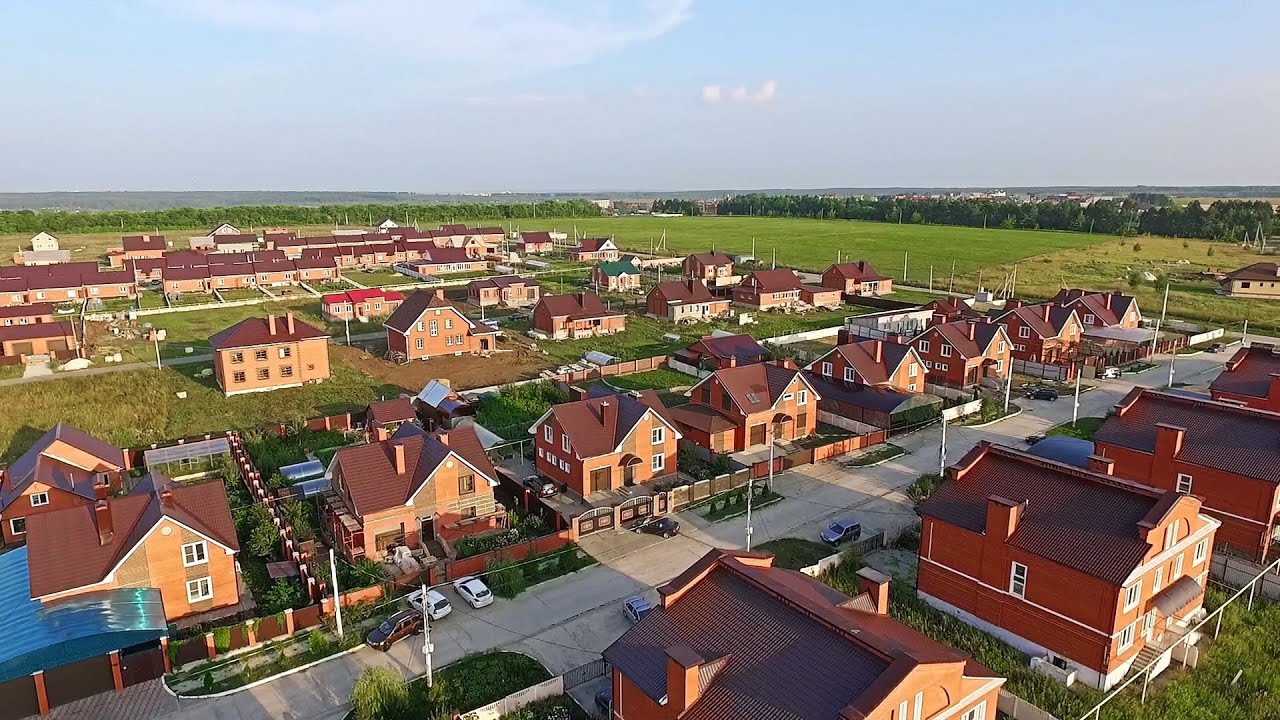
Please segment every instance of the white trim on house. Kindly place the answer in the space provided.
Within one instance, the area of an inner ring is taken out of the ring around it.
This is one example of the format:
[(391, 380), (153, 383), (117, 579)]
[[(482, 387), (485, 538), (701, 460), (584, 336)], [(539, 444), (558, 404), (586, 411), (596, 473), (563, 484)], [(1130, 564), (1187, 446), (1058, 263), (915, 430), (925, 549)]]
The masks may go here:
[[(989, 678), (987, 682), (956, 702), (948, 709), (934, 716), (929, 720), (946, 720), (960, 712), (979, 698), (1007, 682), (1006, 678)], [(962, 675), (962, 679), (978, 679), (972, 676)]]
[(499, 486), (497, 480), (477, 468), (466, 460), (459, 454), (456, 451), (450, 450), (423, 480), (409, 497), (405, 505), (407, 507), (413, 506), (416, 497), (431, 481), (440, 468), (443, 467), (450, 458), (454, 458), (463, 465), (471, 469), (474, 473), (487, 480), (491, 488)]
[(1133, 570), (1126, 578), (1124, 583), (1125, 587), (1130, 584), (1136, 579), (1143, 577), (1151, 570), (1166, 563), (1170, 557), (1183, 552), (1190, 546), (1202, 539), (1215, 530), (1221, 525), (1221, 521), (1203, 514), (1198, 514), (1197, 517), (1204, 523), (1200, 529), (1186, 536), (1172, 547), (1164, 550)]

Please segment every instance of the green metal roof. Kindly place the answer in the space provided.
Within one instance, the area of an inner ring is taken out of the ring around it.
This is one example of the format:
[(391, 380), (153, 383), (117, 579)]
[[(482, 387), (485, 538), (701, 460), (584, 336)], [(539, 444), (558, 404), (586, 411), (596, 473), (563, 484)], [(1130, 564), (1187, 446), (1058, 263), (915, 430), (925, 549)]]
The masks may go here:
[(628, 261), (614, 261), (599, 264), (597, 268), (607, 276), (613, 277), (625, 274), (632, 275), (639, 275), (641, 271)]

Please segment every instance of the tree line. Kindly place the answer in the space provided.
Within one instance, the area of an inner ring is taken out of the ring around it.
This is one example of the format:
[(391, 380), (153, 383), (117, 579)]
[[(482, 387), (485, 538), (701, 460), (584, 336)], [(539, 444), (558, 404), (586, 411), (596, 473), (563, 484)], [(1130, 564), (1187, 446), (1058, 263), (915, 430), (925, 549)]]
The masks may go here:
[(670, 198), (672, 199), (659, 199), (654, 201), (651, 208), (651, 212), (656, 213), (682, 214), (689, 216), (703, 215), (703, 208), (700, 204), (688, 199)]
[(388, 218), (401, 225), (417, 224), (424, 227), (445, 223), (465, 223), (522, 218), (600, 217), (601, 212), (598, 206), (588, 200), (550, 200), (531, 203), (486, 203), (422, 205), (416, 204), (375, 204), (296, 206), (285, 205), (202, 208), (175, 208), (147, 211), (78, 212), (61, 210), (35, 211), (30, 210), (0, 211), (0, 233), (36, 233), (151, 232), (158, 229), (207, 230), (223, 222), (230, 223), (244, 232), (265, 227), (295, 227), (303, 225), (375, 225)]
[(802, 195), (743, 194), (729, 197), (719, 203), (716, 214), (863, 220), (883, 222), (1012, 229), (1036, 229), (1128, 235), (1146, 233), (1177, 237), (1222, 240), (1240, 240), (1245, 232), (1253, 233), (1260, 225), (1264, 234), (1271, 232), (1275, 218), (1274, 208), (1266, 201), (1220, 200), (1205, 209), (1196, 201), (1184, 207), (1175, 205), (1142, 209), (1145, 204), (1130, 198), (1119, 200), (1100, 200), (1084, 206), (1074, 202), (1027, 202), (932, 198), (920, 200)]

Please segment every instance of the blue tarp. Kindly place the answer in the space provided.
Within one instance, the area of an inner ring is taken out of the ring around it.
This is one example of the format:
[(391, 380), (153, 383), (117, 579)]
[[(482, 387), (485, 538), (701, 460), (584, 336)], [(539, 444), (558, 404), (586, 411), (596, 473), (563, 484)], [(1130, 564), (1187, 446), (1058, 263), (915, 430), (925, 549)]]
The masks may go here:
[(35, 671), (58, 666), (157, 640), (166, 634), (167, 626), (160, 591), (152, 588), (106, 590), (73, 597), (46, 606), (30, 598), (28, 570), (28, 550), (23, 546), (0, 556), (0, 623), (0, 683)]

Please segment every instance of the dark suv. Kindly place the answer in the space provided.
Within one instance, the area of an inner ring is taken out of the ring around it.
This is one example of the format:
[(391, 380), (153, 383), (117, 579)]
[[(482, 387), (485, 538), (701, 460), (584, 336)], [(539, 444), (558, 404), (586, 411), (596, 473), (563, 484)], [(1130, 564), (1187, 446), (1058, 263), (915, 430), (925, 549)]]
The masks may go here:
[(397, 612), (368, 634), (366, 640), (366, 644), (373, 648), (383, 651), (388, 651), (393, 644), (404, 638), (421, 632), (423, 628), (423, 618), (420, 612), (411, 609)]

